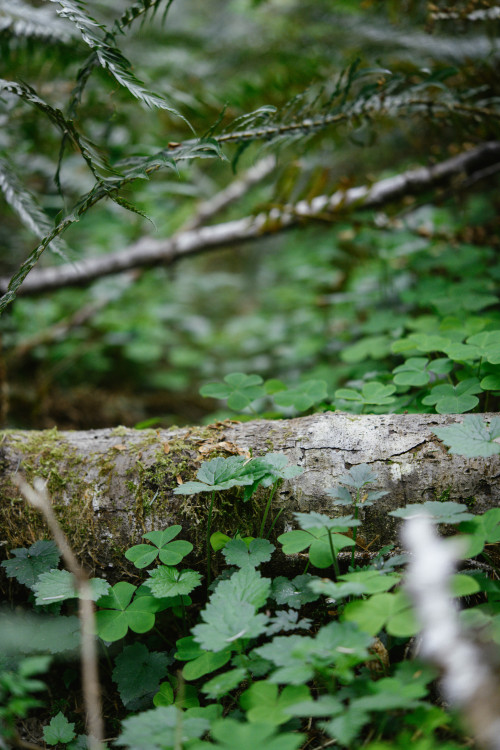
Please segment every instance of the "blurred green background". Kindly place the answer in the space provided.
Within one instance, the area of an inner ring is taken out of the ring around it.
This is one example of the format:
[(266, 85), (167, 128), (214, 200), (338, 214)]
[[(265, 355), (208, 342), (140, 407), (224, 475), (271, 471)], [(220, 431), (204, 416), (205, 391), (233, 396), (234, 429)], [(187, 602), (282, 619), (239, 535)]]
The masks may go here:
[[(425, 403), (434, 384), (478, 383), (461, 390), (476, 398), (463, 410), (497, 408), (500, 378), (496, 354), (449, 356), (409, 338), (414, 333), (444, 335), (457, 344), (478, 333), (494, 333), (500, 329), (497, 299), (500, 198), (496, 170), (474, 181), (456, 180), (456, 185), (370, 211), (355, 210), (330, 221), (327, 216), (285, 232), (183, 259), (172, 266), (142, 269), (100, 279), (86, 288), (71, 288), (16, 300), (0, 319), (2, 342), (2, 417), (3, 427), (83, 429), (118, 425), (178, 425), (232, 415), (223, 402), (199, 396), (199, 387), (233, 372), (254, 373), (292, 387), (310, 380), (322, 380), (327, 391), (311, 408), (351, 408), (356, 411), (434, 411), (434, 404)], [(197, 206), (224, 188), (262, 158), (273, 153), (277, 163), (267, 177), (209, 222), (217, 223), (395, 175), (418, 165), (435, 163), (499, 135), (498, 22), (472, 23), (463, 17), (433, 22), (425, 2), (372, 2), (281, 0), (174, 0), (162, 22), (163, 6), (117, 40), (139, 78), (167, 97), (201, 137), (221, 118), (219, 130), (235, 119), (266, 105), (321, 108), (339, 75), (355, 60), (375, 70), (370, 80), (398, 77), (416, 100), (420, 83), (424, 92), (460, 100), (478, 111), (436, 111), (427, 106), (364, 117), (291, 140), (223, 146), (227, 161), (200, 158), (131, 185), (122, 195), (147, 215), (149, 220), (110, 201), (97, 205), (65, 234), (67, 259), (73, 261), (123, 249), (143, 236), (168, 237), (196, 216)], [(28, 83), (63, 113), (88, 49), (70, 23), (57, 17), (52, 3), (0, 3), (2, 77)], [(10, 160), (23, 184), (34, 194), (52, 220), (93, 185), (82, 159), (67, 148), (61, 173), (62, 198), (54, 180), (61, 138), (39, 112), (5, 94), (0, 101), (0, 155)], [(74, 122), (108, 154), (111, 162), (156, 151), (193, 136), (186, 123), (164, 111), (143, 108), (102, 69), (93, 72)], [(11, 276), (37, 243), (7, 201), (0, 200), (0, 276)], [(343, 386), (360, 392), (367, 382), (396, 385), (390, 401), (363, 405), (335, 395)], [(398, 383), (393, 371), (412, 357), (447, 360), (419, 377)], [(87, 2), (87, 11), (109, 27), (128, 2)], [(262, 399), (243, 413), (294, 416), (300, 409), (281, 408)], [(65, 261), (47, 250), (40, 266)]]

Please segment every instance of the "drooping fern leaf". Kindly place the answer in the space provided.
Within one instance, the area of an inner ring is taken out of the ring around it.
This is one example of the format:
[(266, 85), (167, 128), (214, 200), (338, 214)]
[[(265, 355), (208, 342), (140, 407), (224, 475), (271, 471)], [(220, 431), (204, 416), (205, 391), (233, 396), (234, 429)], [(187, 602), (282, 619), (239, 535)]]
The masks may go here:
[(124, 176), (120, 179), (113, 182), (99, 180), (90, 191), (81, 197), (73, 207), (43, 239), (24, 262), (10, 281), (6, 292), (0, 299), (0, 315), (9, 304), (14, 301), (17, 291), (42, 254), (56, 238), (61, 236), (71, 225), (79, 221), (82, 216), (96, 204), (108, 197), (131, 211), (131, 206), (118, 194), (121, 188), (137, 179), (149, 179), (150, 175), (163, 168), (177, 169), (176, 162), (188, 159), (217, 157), (224, 158), (218, 144), (208, 140), (183, 145), (172, 152), (165, 151), (151, 157), (130, 159), (120, 163)]
[[(57, 11), (60, 17), (69, 19), (80, 32), (83, 40), (93, 51), (100, 66), (109, 71), (119, 85), (125, 88), (130, 94), (148, 107), (166, 110), (171, 114), (185, 120), (183, 116), (167, 102), (164, 96), (148, 90), (143, 82), (133, 74), (131, 63), (116, 46), (108, 41), (114, 38), (114, 34), (107, 31), (106, 27), (87, 14), (80, 0), (49, 0), (61, 6)], [(79, 72), (79, 78), (85, 79), (89, 76), (85, 67)], [(86, 63), (95, 66), (95, 60), (93, 55)]]
[(96, 179), (112, 179), (119, 175), (111, 166), (93, 143), (88, 139), (80, 134), (70, 119), (66, 118), (60, 110), (51, 106), (37, 94), (33, 88), (26, 84), (0, 79), (0, 92), (7, 92), (16, 96), (43, 112), (65, 137), (69, 137), (85, 161)]
[(59, 19), (50, 7), (33, 7), (19, 0), (14, 3), (10, 0), (0, 0), (0, 33), (3, 39), (10, 37), (18, 42), (33, 39), (66, 44), (70, 43), (73, 37), (73, 30)]
[[(42, 238), (52, 232), (53, 224), (31, 193), (19, 180), (9, 159), (4, 155), (0, 155), (0, 188), (6, 201), (17, 214), (25, 226), (33, 232), (37, 237)], [(56, 238), (48, 247), (67, 260), (65, 253), (65, 242)]]

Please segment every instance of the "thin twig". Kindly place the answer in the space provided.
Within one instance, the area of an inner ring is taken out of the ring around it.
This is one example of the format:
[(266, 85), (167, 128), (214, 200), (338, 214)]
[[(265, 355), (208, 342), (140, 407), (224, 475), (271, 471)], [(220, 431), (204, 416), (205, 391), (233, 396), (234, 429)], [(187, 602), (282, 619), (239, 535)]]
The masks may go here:
[(96, 646), (94, 609), (88, 575), (77, 559), (55, 515), (43, 480), (36, 478), (33, 487), (18, 475), (14, 475), (13, 480), (27, 501), (41, 512), (69, 570), (74, 576), (76, 589), (79, 596), (79, 614), (81, 633), (81, 658), (82, 686), (85, 708), (89, 750), (103, 750), (103, 726), (98, 668), (98, 659)]

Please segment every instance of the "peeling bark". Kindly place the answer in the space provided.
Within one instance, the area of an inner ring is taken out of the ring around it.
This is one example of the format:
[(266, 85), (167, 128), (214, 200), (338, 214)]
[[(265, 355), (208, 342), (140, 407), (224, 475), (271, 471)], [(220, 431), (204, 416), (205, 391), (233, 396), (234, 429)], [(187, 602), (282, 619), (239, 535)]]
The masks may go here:
[[(496, 480), (500, 473), (500, 457), (468, 459), (450, 454), (432, 432), (433, 428), (462, 420), (456, 415), (355, 415), (337, 412), (279, 421), (225, 422), (205, 427), (140, 431), (124, 428), (86, 431), (4, 432), (0, 446), (1, 485), (0, 504), (0, 545), (6, 550), (28, 545), (49, 535), (37, 513), (25, 505), (10, 477), (18, 471), (30, 482), (36, 476), (45, 477), (57, 515), (78, 556), (96, 571), (124, 567), (123, 550), (139, 541), (144, 532), (178, 523), (183, 526), (182, 537), (195, 542), (195, 550), (202, 550), (207, 518), (208, 494), (189, 497), (172, 494), (180, 481), (192, 480), (202, 461), (218, 455), (282, 452), (304, 469), (303, 475), (282, 484), (273, 501), (273, 510), (285, 508), (275, 533), (294, 527), (293, 512), (315, 510), (333, 515), (340, 514), (325, 491), (335, 485), (339, 476), (355, 464), (368, 463), (380, 477), (375, 489), (389, 490), (389, 494), (361, 513), (363, 524), (358, 551), (361, 556), (391, 542), (397, 544), (399, 521), (387, 512), (408, 503), (442, 499), (464, 502), (477, 513), (499, 505), (500, 492)], [(260, 489), (253, 501), (244, 504), (233, 490), (217, 494), (212, 529), (229, 533), (256, 533), (268, 492)]]

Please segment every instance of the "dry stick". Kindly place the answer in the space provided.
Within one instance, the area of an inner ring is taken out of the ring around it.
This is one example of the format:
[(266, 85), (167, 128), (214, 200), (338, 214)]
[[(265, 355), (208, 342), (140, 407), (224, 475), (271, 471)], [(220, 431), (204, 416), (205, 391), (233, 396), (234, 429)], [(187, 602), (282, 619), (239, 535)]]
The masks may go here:
[[(466, 179), (475, 172), (500, 162), (500, 142), (494, 141), (484, 143), (477, 147), (434, 165), (410, 170), (368, 185), (337, 191), (331, 196), (326, 195), (318, 196), (310, 201), (301, 201), (252, 216), (214, 225), (181, 232), (170, 238), (159, 240), (145, 237), (123, 250), (97, 257), (49, 268), (32, 270), (18, 290), (19, 295), (35, 294), (68, 286), (83, 285), (103, 276), (117, 273), (134, 268), (173, 263), (184, 257), (206, 251), (255, 239), (287, 229), (309, 220), (328, 219), (332, 221), (350, 211), (371, 208), (377, 208), (410, 195), (415, 195), (438, 186), (448, 185), (458, 177)], [(5, 292), (10, 279), (0, 278), (0, 292)]]
[(81, 633), (81, 658), (82, 686), (86, 715), (86, 725), (90, 750), (102, 750), (103, 727), (95, 631), (94, 609), (88, 575), (77, 560), (55, 515), (43, 480), (36, 477), (33, 488), (19, 476), (15, 476), (13, 480), (27, 501), (42, 513), (67, 567), (74, 577), (79, 597), (79, 614)]

